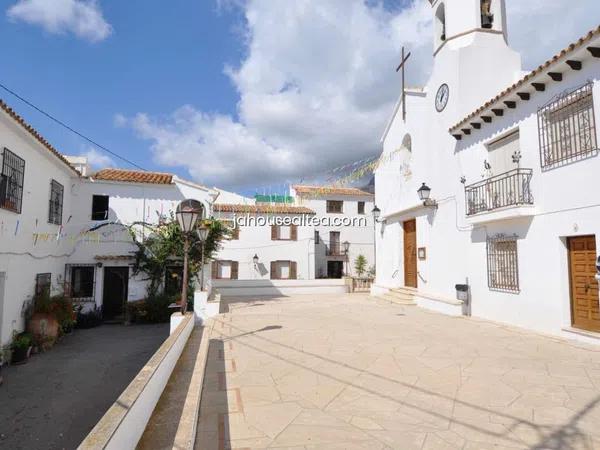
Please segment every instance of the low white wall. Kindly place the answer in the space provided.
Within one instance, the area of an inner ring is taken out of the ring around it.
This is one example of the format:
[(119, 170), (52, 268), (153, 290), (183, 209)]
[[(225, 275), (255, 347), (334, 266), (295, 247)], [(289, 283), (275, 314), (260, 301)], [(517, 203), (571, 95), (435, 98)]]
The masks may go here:
[(348, 293), (348, 288), (344, 279), (319, 279), (315, 280), (213, 280), (213, 288), (217, 290), (222, 296), (235, 296), (280, 295), (284, 296), (291, 295)]
[(210, 301), (209, 300), (212, 288), (212, 286), (210, 286), (207, 291), (196, 291), (194, 294), (194, 311), (196, 323), (203, 324), (210, 318), (219, 314), (220, 306), (220, 294), (216, 295), (214, 300)]
[(443, 298), (419, 292), (414, 297), (415, 302), (420, 307), (437, 312), (451, 316), (460, 316), (464, 315), (464, 303), (458, 300)]
[(148, 362), (79, 446), (81, 450), (92, 450), (102, 449), (119, 450), (134, 449), (142, 435), (153, 412), (195, 325), (192, 314), (188, 314), (175, 330)]

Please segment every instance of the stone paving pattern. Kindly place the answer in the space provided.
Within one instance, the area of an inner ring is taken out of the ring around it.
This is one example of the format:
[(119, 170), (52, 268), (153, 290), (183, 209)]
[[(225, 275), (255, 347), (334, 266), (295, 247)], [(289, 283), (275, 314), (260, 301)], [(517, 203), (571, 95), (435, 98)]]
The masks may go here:
[(600, 449), (600, 348), (557, 339), (486, 321), (445, 316), (414, 307), (405, 307), (357, 294), (300, 296), (287, 298), (229, 299), (229, 311), (217, 317), (210, 341), (196, 441), (196, 449), (392, 449)]

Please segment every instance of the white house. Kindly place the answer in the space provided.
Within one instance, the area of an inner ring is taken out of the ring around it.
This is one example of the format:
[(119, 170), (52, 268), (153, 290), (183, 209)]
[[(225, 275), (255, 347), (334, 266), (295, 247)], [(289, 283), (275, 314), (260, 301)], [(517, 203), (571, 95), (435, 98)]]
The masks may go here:
[[(138, 248), (134, 245), (130, 232), (132, 225), (140, 240), (147, 231), (142, 226), (135, 227), (136, 222), (155, 225), (162, 219), (167, 219), (173, 215), (178, 204), (185, 199), (190, 198), (201, 201), (209, 217), (212, 203), (217, 194), (214, 190), (179, 178), (173, 174), (117, 169), (103, 169), (87, 177), (82, 177), (80, 182), (73, 190), (73, 214), (71, 224), (80, 233), (65, 270), (65, 278), (71, 290), (71, 294), (78, 302), (91, 306), (96, 305), (103, 308), (104, 318), (119, 317), (126, 301), (133, 301), (145, 298), (147, 283), (142, 275), (133, 278), (131, 271), (132, 253)], [(173, 267), (165, 267), (165, 284), (177, 279), (182, 267), (174, 263)]]
[[(469, 285), (471, 314), (547, 333), (581, 338), (600, 337), (600, 321), (595, 263), (600, 229), (600, 206), (594, 176), (600, 173), (597, 134), (599, 122), (594, 113), (600, 105), (600, 27), (592, 31), (531, 72), (522, 72), (519, 55), (509, 47), (504, 0), (435, 0), (430, 2), (435, 23), (433, 72), (424, 89), (408, 90), (400, 99), (382, 139), (385, 161), (376, 172), (376, 203), (382, 212), (377, 229), (377, 276), (375, 294), (403, 287), (421, 305), (451, 314), (463, 313), (463, 305), (456, 301), (456, 284)], [(424, 184), (431, 189), (431, 198), (424, 203), (416, 193)]]
[(362, 254), (367, 260), (366, 269), (374, 265), (374, 225), (371, 213), (374, 207), (374, 195), (357, 188), (345, 187), (330, 187), (297, 185), (291, 187), (291, 193), (296, 205), (306, 207), (315, 212), (316, 221), (314, 228), (315, 260), (315, 274), (317, 278), (340, 278), (344, 275), (356, 275), (354, 266), (357, 257)]
[(62, 236), (63, 229), (72, 212), (71, 192), (79, 184), (79, 175), (56, 149), (2, 101), (0, 101), (0, 347), (11, 341), (13, 332), (24, 330), (24, 308), (36, 289), (42, 289), (51, 284), (61, 284), (65, 265), (72, 250), (72, 244)]
[(305, 222), (316, 213), (307, 207), (288, 205), (262, 204), (226, 204), (218, 203), (213, 205), (213, 213), (215, 217), (228, 223), (234, 228), (234, 234), (232, 239), (223, 243), (223, 247), (218, 254), (218, 260), (214, 261), (212, 267), (212, 277), (217, 280), (311, 280), (315, 278), (314, 237), (314, 228)]

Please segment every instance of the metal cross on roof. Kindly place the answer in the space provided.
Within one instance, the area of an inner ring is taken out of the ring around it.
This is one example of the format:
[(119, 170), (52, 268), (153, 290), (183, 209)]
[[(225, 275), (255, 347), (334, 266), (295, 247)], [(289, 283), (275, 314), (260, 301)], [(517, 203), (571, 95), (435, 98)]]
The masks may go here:
[(403, 45), (402, 50), (402, 58), (401, 62), (397, 68), (395, 72), (401, 71), (402, 79), (402, 117), (404, 122), (406, 119), (406, 105), (405, 101), (406, 97), (405, 92), (405, 64), (411, 55), (410, 51), (405, 56), (405, 49)]

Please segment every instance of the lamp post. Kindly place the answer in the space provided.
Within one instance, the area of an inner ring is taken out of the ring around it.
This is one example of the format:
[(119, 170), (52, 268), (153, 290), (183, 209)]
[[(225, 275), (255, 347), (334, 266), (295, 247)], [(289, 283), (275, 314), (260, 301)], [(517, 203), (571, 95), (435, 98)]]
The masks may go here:
[(342, 242), (344, 253), (346, 265), (346, 276), (349, 276), (349, 261), (348, 254), (350, 246), (350, 242), (346, 241)]
[(181, 312), (183, 316), (186, 312), (187, 308), (188, 268), (188, 261), (190, 245), (189, 236), (194, 229), (199, 218), (203, 216), (204, 209), (202, 204), (198, 200), (188, 199), (183, 201), (177, 206), (176, 213), (176, 218), (184, 237), (184, 256), (183, 279), (181, 305)]
[(201, 245), (201, 291), (203, 291), (204, 287), (204, 246), (208, 236), (209, 232), (209, 228), (205, 224), (201, 224), (196, 231), (199, 241)]
[(376, 231), (377, 223), (379, 223), (379, 219), (381, 214), (381, 210), (375, 205), (372, 211), (372, 213), (374, 220), (374, 261), (375, 275), (376, 277), (377, 269), (377, 258), (376, 260), (377, 252), (377, 233)]

